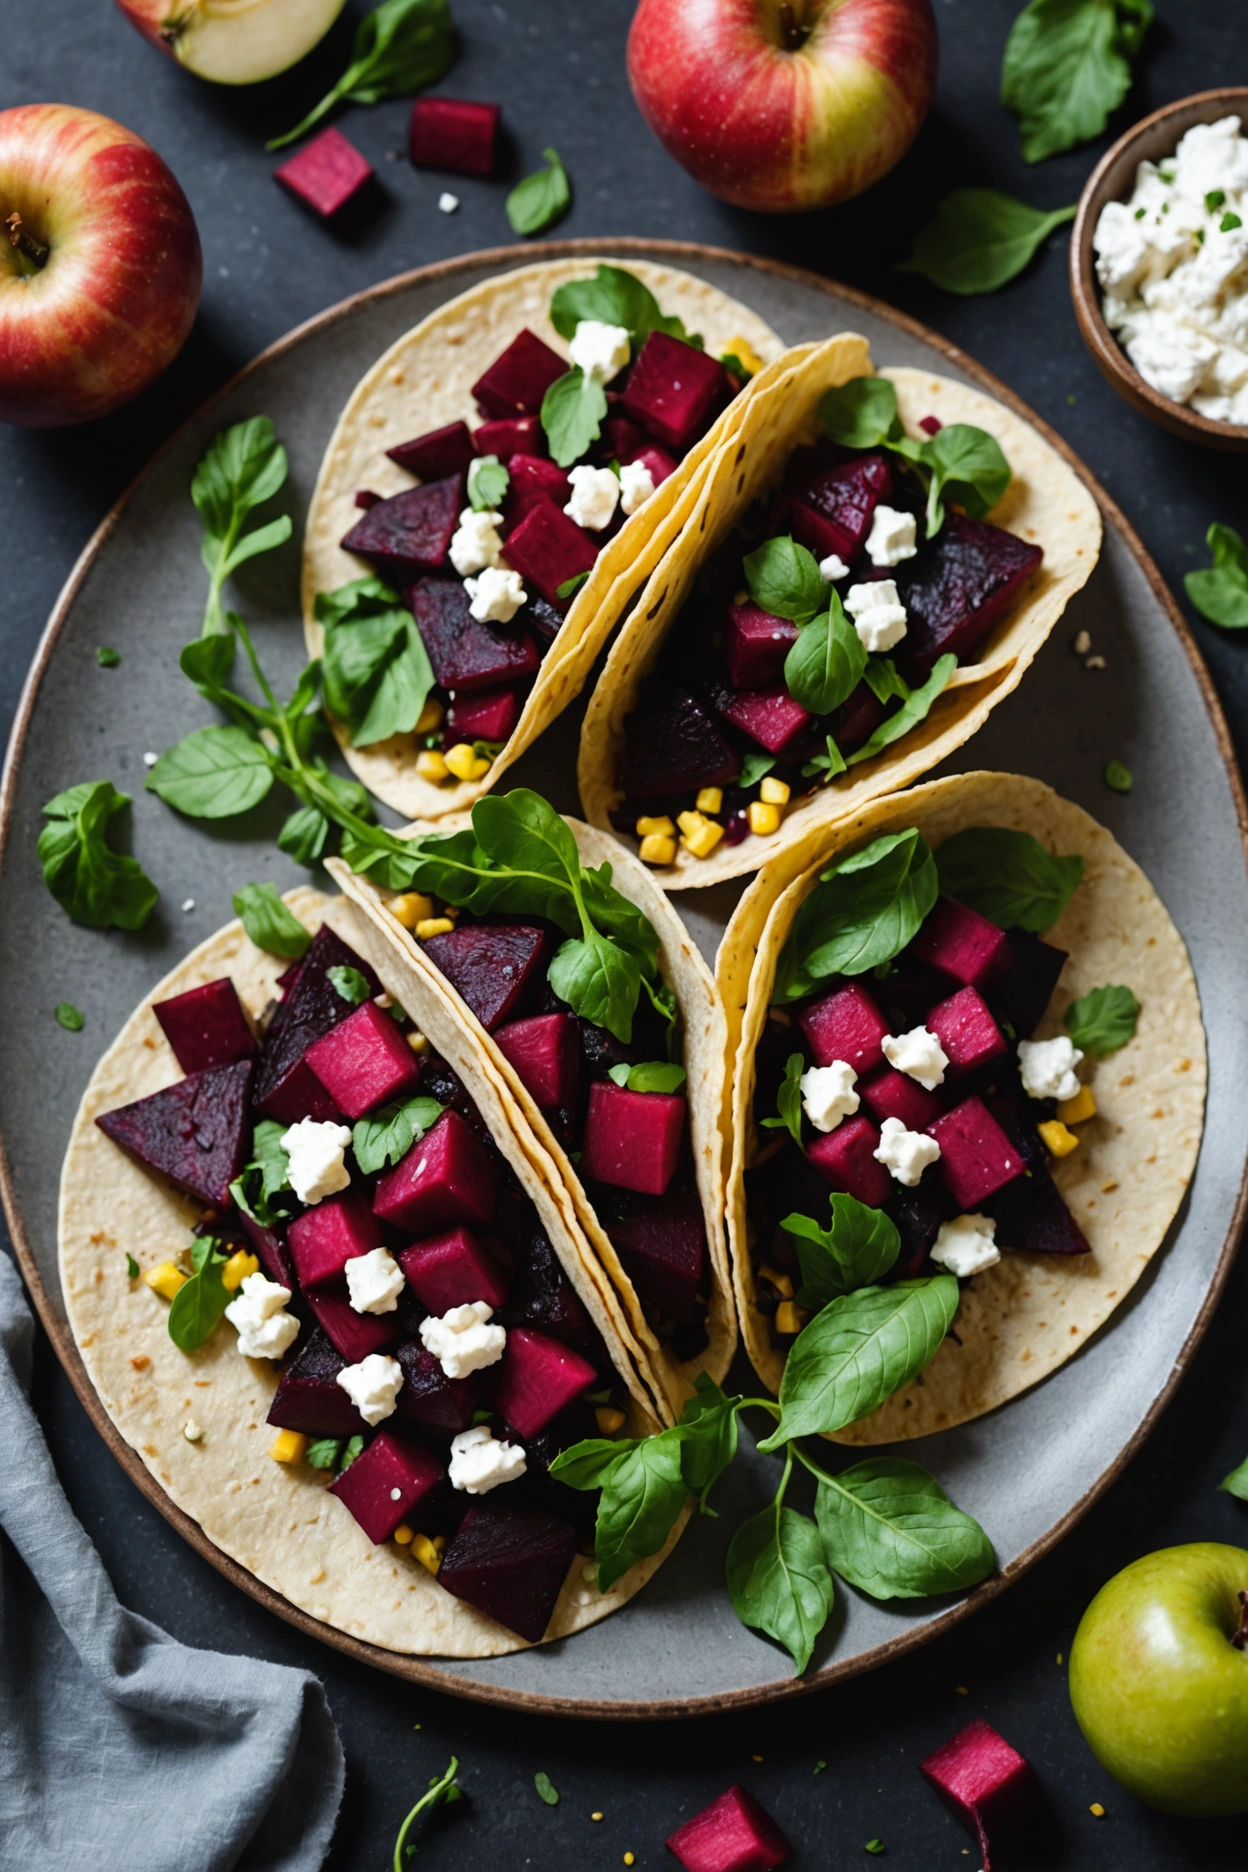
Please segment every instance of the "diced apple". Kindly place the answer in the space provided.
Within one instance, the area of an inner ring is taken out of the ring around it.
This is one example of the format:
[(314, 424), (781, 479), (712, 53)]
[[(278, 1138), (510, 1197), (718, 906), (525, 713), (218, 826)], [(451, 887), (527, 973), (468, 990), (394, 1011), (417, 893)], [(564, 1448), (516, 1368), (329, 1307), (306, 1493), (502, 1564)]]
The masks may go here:
[(566, 608), (572, 599), (560, 597), (559, 587), (593, 568), (599, 550), (593, 539), (550, 501), (538, 501), (505, 537), (504, 551), (508, 563), (551, 604)]
[(384, 1243), (383, 1233), (365, 1198), (353, 1189), (341, 1195), (325, 1199), (296, 1218), (288, 1229), (288, 1242), (300, 1284), (305, 1290), (341, 1276), (348, 1260), (369, 1252)]
[(356, 1459), (333, 1482), (328, 1491), (342, 1501), (375, 1545), (388, 1540), (400, 1523), (410, 1517), (419, 1521), (420, 1502), (445, 1478), (446, 1468), (429, 1445), (394, 1430), (380, 1430)]
[(461, 1226), (414, 1243), (397, 1256), (404, 1275), (424, 1306), (432, 1314), (441, 1316), (451, 1308), (481, 1300), (496, 1310), (506, 1305), (509, 1286), (501, 1268), (478, 1237), (470, 1230)]
[(401, 467), (426, 481), (457, 476), (464, 473), (477, 452), (473, 438), (466, 423), (459, 420), (386, 450), (386, 454)]
[(515, 923), (468, 924), (429, 938), (423, 948), (430, 963), (439, 970), (487, 1031), (492, 1031), (519, 1013), (526, 1002), (536, 994), (542, 982), (550, 942), (541, 927)]
[(328, 219), (345, 209), (374, 178), (375, 172), (363, 156), (336, 127), (330, 126), (274, 171), (274, 179), (322, 218)]
[(664, 1195), (677, 1167), (686, 1125), (687, 1101), (681, 1094), (637, 1093), (606, 1080), (592, 1082), (583, 1136), (580, 1171), (583, 1178), (652, 1195)]
[(1025, 1168), (1021, 1154), (978, 1096), (962, 1101), (927, 1128), (940, 1145), (939, 1173), (962, 1211), (969, 1212), (1021, 1174)]
[(818, 1136), (808, 1147), (807, 1157), (833, 1189), (852, 1196), (869, 1207), (880, 1208), (887, 1202), (892, 1192), (892, 1179), (888, 1169), (873, 1157), (881, 1142), (880, 1131), (865, 1117), (858, 1115), (843, 1120), (832, 1132)]
[(576, 1100), (580, 1069), (580, 1036), (576, 1019), (569, 1014), (553, 1013), (510, 1022), (495, 1031), (495, 1041), (539, 1107), (545, 1109), (574, 1106)]
[(574, 1527), (547, 1513), (505, 1508), (486, 1501), (470, 1509), (446, 1550), (437, 1583), (532, 1644), (542, 1639), (576, 1554), (577, 1538)]
[(256, 1041), (231, 978), (222, 977), (153, 1005), (152, 1009), (185, 1074), (250, 1058), (257, 1052)]
[(490, 1368), (487, 1384), (497, 1412), (522, 1438), (534, 1435), (597, 1381), (596, 1367), (565, 1343), (527, 1327), (516, 1327), (508, 1331), (505, 1350), (496, 1367)]
[(860, 1077), (873, 1071), (884, 1060), (882, 1042), (890, 1030), (872, 996), (857, 983), (850, 983), (804, 1006), (796, 1015), (797, 1024), (810, 1050), (814, 1064), (821, 1067), (840, 1061), (850, 1065)]
[(525, 327), (472, 387), (472, 394), (479, 406), (489, 415), (501, 418), (539, 414), (546, 391), (557, 378), (566, 374), (570, 367), (562, 357)]
[(171, 1086), (132, 1103), (98, 1115), (95, 1121), (101, 1130), (142, 1164), (193, 1198), (213, 1207), (226, 1207), (231, 1201), (229, 1186), (244, 1166), (250, 1134), (249, 1094), (255, 1070), (253, 1061), (245, 1060), (191, 1074)]
[(354, 1121), (376, 1107), (414, 1089), (420, 1076), (420, 1066), (392, 1017), (370, 1000), (363, 1003), (344, 1021), (310, 1046), (304, 1058), (348, 1120)]
[(1012, 959), (1010, 940), (997, 926), (969, 907), (951, 898), (941, 896), (910, 945), (909, 957), (963, 984), (983, 991), (1007, 970)]
[(951, 1077), (967, 1074), (988, 1064), (1008, 1051), (1007, 1044), (988, 1007), (975, 988), (968, 986), (929, 1010), (926, 1022), (928, 1029), (935, 1034), (948, 1058)]
[(497, 136), (501, 113), (499, 105), (425, 94), (416, 98), (411, 111), (409, 126), (409, 157), (414, 166), (478, 176), (491, 176), (495, 166)]
[(633, 366), (622, 401), (622, 409), (659, 442), (682, 455), (702, 433), (718, 410), (731, 396), (731, 385), (724, 367), (714, 357), (657, 330), (649, 333)]
[(498, 1173), (491, 1157), (461, 1116), (456, 1111), (445, 1111), (433, 1126), (377, 1184), (373, 1204), (375, 1215), (416, 1235), (428, 1235), (458, 1223), (486, 1227), (492, 1222), (497, 1205)]

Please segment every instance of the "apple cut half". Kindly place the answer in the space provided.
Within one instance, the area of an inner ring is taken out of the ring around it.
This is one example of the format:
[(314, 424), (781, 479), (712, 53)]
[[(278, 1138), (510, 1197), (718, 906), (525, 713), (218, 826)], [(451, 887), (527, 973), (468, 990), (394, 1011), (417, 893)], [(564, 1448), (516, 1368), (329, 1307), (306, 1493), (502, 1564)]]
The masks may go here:
[(263, 81), (289, 69), (317, 45), (341, 13), (345, 0), (117, 0), (120, 10), (145, 37), (198, 76), (216, 84), (245, 85)]

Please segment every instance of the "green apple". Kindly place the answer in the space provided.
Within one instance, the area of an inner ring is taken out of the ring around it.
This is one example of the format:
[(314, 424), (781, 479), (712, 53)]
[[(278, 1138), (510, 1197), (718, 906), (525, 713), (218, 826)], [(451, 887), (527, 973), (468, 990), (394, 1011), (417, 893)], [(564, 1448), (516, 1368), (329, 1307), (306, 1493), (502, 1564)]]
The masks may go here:
[(1171, 1813), (1200, 1817), (1232, 1814), (1248, 1809), (1248, 1651), (1240, 1648), (1248, 1621), (1248, 1551), (1218, 1543), (1198, 1543), (1161, 1550), (1134, 1562), (1104, 1585), (1083, 1616), (1071, 1650), (1069, 1685), (1075, 1716), (1097, 1759), (1117, 1781), (1148, 1804)]

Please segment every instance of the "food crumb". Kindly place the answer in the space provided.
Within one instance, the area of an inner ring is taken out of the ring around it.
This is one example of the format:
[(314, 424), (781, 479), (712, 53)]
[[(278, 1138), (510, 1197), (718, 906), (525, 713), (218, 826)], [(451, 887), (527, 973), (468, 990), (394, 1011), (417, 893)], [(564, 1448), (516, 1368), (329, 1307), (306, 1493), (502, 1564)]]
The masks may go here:
[(1107, 1194), (1119, 1187), (1117, 1179), (1109, 1179), (1101, 1184), (1101, 1192)]
[(445, 214), (454, 214), (459, 208), (459, 199), (447, 190), (439, 196), (438, 205), (439, 210)]
[(966, 1696), (970, 1695), (968, 1687), (963, 1686), (955, 1686), (955, 1693), (959, 1695)]
[(196, 908), (196, 899), (189, 897), (182, 901), (181, 909), (184, 913), (188, 913), (192, 911)]
[(138, 1355), (131, 1357), (130, 1362), (133, 1369), (140, 1372), (146, 1369), (150, 1364), (150, 1358), (146, 1355)]
[(203, 1436), (203, 1429), (192, 1419), (184, 1424), (183, 1431), (184, 1439), (193, 1444), (201, 1440)]
[(1089, 656), (1085, 660), (1084, 667), (1089, 670), (1101, 670), (1107, 667), (1106, 660), (1104, 656), (1098, 654)]
[(1092, 1802), (1090, 1806), (1089, 1810), (1095, 1817), (1100, 1818), (1105, 1816), (1105, 1807), (1099, 1802)]
[(153, 751), (146, 751), (143, 755), (143, 764), (149, 768), (154, 768), (159, 759), (159, 755)]
[(816, 1776), (820, 1772), (826, 1769), (827, 1765), (825, 1760), (821, 1759), (816, 1762), (813, 1772)]
[(1060, 1652), (1056, 1656), (1056, 1662), (1059, 1667), (1063, 1664), (1064, 1654)]
[(1077, 656), (1086, 657), (1091, 650), (1091, 639), (1090, 634), (1085, 628), (1077, 633), (1072, 646), (1074, 652)]
[(635, 1855), (630, 1851), (623, 1853), (623, 1863), (627, 1866), (631, 1866), (635, 1864)]
[(604, 1818), (604, 1814), (599, 1811), (591, 1812), (591, 1821), (596, 1822), (601, 1822)]
[(754, 1754), (751, 1759), (757, 1763), (763, 1762), (764, 1758), (761, 1754)]

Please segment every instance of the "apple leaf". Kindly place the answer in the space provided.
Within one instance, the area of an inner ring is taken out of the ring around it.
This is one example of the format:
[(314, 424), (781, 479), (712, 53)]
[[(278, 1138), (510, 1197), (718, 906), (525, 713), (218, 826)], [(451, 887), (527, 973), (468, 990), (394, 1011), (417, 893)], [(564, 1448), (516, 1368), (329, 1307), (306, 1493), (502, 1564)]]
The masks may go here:
[(1022, 272), (1051, 231), (1074, 218), (1076, 205), (1046, 213), (997, 190), (971, 188), (952, 191), (939, 204), (934, 218), (918, 234), (909, 260), (895, 265), (894, 271), (920, 273), (945, 291), (963, 296), (992, 293)]

